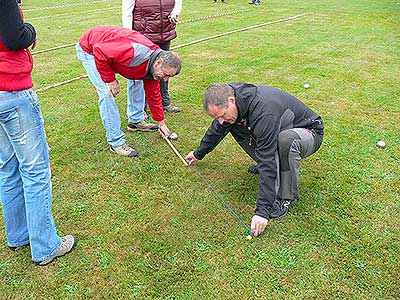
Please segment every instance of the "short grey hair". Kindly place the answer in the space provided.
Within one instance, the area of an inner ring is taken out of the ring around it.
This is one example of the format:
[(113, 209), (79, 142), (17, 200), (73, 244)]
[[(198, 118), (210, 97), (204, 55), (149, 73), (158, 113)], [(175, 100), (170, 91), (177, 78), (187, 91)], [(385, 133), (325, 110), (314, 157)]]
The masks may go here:
[(177, 53), (176, 53), (172, 51), (161, 51), (157, 58), (161, 59), (163, 62), (162, 67), (173, 68), (177, 70), (176, 74), (174, 75), (178, 75), (180, 73), (181, 69), (181, 60)]
[(235, 97), (234, 90), (231, 86), (225, 83), (217, 83), (209, 86), (206, 90), (203, 99), (203, 106), (206, 112), (208, 109), (209, 105), (212, 105), (226, 107), (228, 104), (228, 98), (231, 97)]

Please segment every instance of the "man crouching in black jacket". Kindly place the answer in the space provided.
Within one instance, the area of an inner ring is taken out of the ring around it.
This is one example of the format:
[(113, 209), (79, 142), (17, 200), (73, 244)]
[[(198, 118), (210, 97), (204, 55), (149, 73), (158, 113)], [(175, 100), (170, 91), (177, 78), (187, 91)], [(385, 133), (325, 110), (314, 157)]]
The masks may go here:
[(248, 155), (257, 162), (256, 166), (248, 168), (250, 172), (259, 174), (259, 190), (255, 214), (252, 219), (251, 228), (256, 236), (261, 234), (265, 229), (270, 219), (278, 218), (286, 214), (289, 206), (298, 199), (298, 183), (300, 163), (301, 159), (309, 156), (318, 150), (323, 140), (324, 128), (321, 117), (292, 95), (278, 89), (266, 86), (257, 86), (252, 84), (239, 82), (228, 84), (221, 83), (212, 85), (207, 88), (203, 100), (205, 110), (214, 120), (201, 141), (200, 145), (196, 150), (189, 153), (186, 158), (191, 165), (202, 159), (208, 153), (212, 151), (229, 132)]

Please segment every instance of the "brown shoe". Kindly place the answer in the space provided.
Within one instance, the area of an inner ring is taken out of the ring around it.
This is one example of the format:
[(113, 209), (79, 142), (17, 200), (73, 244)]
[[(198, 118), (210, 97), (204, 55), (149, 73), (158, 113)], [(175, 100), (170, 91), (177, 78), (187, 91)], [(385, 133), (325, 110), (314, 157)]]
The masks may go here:
[(153, 124), (144, 120), (137, 123), (129, 122), (127, 128), (128, 131), (146, 131), (144, 132), (157, 131), (158, 129), (158, 125)]
[(138, 156), (138, 152), (133, 148), (127, 144), (126, 143), (120, 146), (116, 147), (114, 147), (110, 146), (110, 151), (119, 155), (124, 156), (130, 157), (134, 157)]

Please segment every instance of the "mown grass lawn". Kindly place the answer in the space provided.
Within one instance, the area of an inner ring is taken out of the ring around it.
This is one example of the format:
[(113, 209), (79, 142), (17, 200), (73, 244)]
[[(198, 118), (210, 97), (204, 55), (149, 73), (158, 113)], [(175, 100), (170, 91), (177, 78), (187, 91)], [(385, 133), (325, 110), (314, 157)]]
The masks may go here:
[[(245, 239), (246, 232), (204, 185), (194, 171), (186, 168), (157, 133), (127, 133), (127, 140), (139, 150), (140, 159), (124, 159), (109, 152), (98, 112), (96, 91), (87, 78), (39, 93), (51, 154), (53, 193), (53, 213), (60, 234), (75, 233), (80, 241), (74, 252), (46, 267), (37, 267), (30, 260), (29, 247), (15, 253), (8, 250), (2, 221), (0, 227), (0, 299), (398, 299), (400, 267), (400, 167), (400, 45), (400, 2), (385, 0), (369, 0), (262, 1), (261, 7), (248, 6), (245, 0), (228, 0), (227, 4), (212, 4), (210, 0), (185, 0), (181, 20), (238, 11), (227, 15), (178, 25), (178, 38), (172, 42), (175, 46), (209, 36), (308, 12), (312, 13), (297, 19), (241, 32), (178, 49), (183, 61), (183, 71), (169, 82), (174, 103), (183, 109), (180, 114), (166, 116), (169, 127), (181, 136), (175, 145), (182, 155), (196, 148), (211, 120), (203, 111), (201, 101), (205, 87), (214, 82), (244, 81), (278, 87), (298, 97), (324, 117), (326, 128), (325, 141), (319, 152), (301, 163), (301, 198), (286, 217), (273, 222), (262, 236), (250, 242)], [(64, 0), (57, 2), (23, 0), (26, 21), (34, 24), (38, 32), (38, 50), (76, 42), (84, 31), (98, 24), (120, 25), (120, 0), (86, 2), (79, 0)], [(222, 142), (215, 151), (198, 164), (198, 168), (246, 221), (250, 223), (258, 188), (258, 179), (245, 171), (252, 162), (229, 137)], [(35, 55), (35, 89), (76, 77), (85, 73), (75, 56), (73, 46)], [(124, 82), (118, 101), (125, 128), (126, 90)], [(383, 139), (387, 148), (377, 148), (376, 143)], [(57, 5), (61, 7), (38, 10), (33, 9)], [(309, 89), (303, 89), (304, 82), (311, 84)]]

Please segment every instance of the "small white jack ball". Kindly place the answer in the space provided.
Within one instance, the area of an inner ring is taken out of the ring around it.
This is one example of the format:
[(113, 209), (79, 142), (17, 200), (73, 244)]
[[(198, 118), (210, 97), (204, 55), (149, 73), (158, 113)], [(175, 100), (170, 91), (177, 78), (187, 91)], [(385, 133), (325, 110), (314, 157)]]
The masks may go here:
[(383, 140), (381, 140), (377, 142), (377, 146), (381, 148), (384, 148), (386, 144), (385, 143)]
[(168, 138), (171, 140), (177, 140), (178, 139), (178, 135), (174, 132), (172, 132), (169, 136)]
[(61, 29), (62, 28), (59, 24), (58, 28)]
[(310, 84), (306, 83), (304, 85), (305, 90), (306, 88), (307, 90), (310, 86)]

